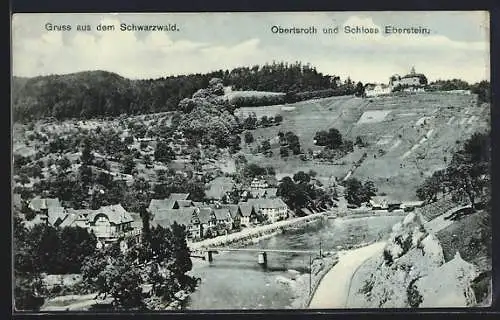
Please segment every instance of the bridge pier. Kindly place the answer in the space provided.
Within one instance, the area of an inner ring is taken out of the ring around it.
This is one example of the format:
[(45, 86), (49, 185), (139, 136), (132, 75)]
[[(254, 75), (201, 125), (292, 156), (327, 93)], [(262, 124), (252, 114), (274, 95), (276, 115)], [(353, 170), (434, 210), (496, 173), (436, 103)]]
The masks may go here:
[(205, 254), (205, 260), (209, 261), (207, 262), (212, 262), (213, 260), (213, 252), (211, 251), (206, 251)]
[(267, 267), (267, 253), (265, 252), (260, 252), (258, 255), (258, 264), (265, 268)]

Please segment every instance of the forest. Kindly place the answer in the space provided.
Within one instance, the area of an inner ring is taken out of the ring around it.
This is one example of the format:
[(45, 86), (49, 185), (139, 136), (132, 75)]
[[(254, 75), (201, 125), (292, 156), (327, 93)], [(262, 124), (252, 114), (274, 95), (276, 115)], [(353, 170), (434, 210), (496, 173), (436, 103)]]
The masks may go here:
[(232, 86), (233, 90), (251, 90), (288, 93), (287, 102), (293, 102), (314, 96), (311, 92), (319, 91), (321, 95), (338, 95), (354, 90), (354, 83), (349, 79), (338, 93), (336, 89), (340, 78), (322, 74), (308, 64), (303, 65), (299, 62), (292, 64), (274, 62), (262, 66), (244, 67), (207, 73), (164, 77), (157, 79), (131, 80), (107, 71), (88, 71), (62, 75), (54, 75), (25, 78), (13, 77), (12, 98), (14, 121), (27, 121), (50, 117), (57, 119), (78, 118), (86, 119), (98, 117), (117, 116), (122, 114), (134, 115), (178, 110), (180, 101), (191, 96), (198, 90), (207, 87), (210, 79), (219, 78), (223, 80), (224, 86)]

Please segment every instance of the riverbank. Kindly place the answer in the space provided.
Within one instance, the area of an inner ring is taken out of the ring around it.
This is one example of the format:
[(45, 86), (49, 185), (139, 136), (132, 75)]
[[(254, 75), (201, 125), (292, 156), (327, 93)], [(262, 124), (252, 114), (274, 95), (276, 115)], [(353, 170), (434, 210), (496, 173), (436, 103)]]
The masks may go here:
[(328, 216), (329, 219), (339, 219), (337, 218), (346, 219), (354, 219), (358, 218), (375, 217), (395, 216), (399, 217), (403, 217), (407, 215), (408, 214), (407, 212), (399, 211), (395, 211), (391, 212), (384, 210), (375, 210), (377, 211), (363, 212), (361, 213), (357, 212), (353, 212), (349, 214), (344, 215), (332, 216)]
[(325, 211), (320, 213), (312, 214), (304, 217), (300, 217), (276, 222), (272, 224), (259, 226), (252, 228), (248, 228), (238, 232), (213, 238), (191, 243), (189, 245), (190, 250), (194, 252), (202, 250), (208, 247), (213, 247), (222, 246), (230, 244), (248, 244), (257, 242), (262, 239), (278, 234), (287, 228), (301, 226), (325, 217), (327, 213)]
[(351, 280), (356, 271), (366, 260), (382, 251), (387, 242), (380, 241), (357, 249), (339, 252), (339, 261), (326, 274), (320, 282), (313, 295), (309, 304), (309, 308), (314, 309), (346, 308), (346, 306)]

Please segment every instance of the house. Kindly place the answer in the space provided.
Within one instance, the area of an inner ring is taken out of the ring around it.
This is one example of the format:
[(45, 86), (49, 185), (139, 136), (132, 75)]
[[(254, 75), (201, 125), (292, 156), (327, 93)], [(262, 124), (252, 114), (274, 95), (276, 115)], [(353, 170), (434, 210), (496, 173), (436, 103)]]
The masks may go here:
[(269, 186), (268, 182), (264, 179), (259, 179), (255, 177), (252, 181), (251, 184), (251, 190), (262, 189), (268, 188)]
[(200, 227), (201, 227), (200, 234), (202, 238), (209, 237), (210, 237), (216, 233), (217, 223), (217, 217), (216, 217), (213, 209), (209, 207), (203, 207), (201, 208), (197, 208), (196, 211), (197, 215), (199, 219)]
[(176, 200), (188, 200), (190, 195), (189, 193), (172, 193), (169, 195), (169, 199)]
[(128, 232), (132, 230), (132, 222), (134, 221), (131, 215), (119, 204), (115, 205), (111, 205), (102, 207), (96, 210), (93, 210), (86, 216), (89, 224), (89, 230), (91, 230), (99, 240), (105, 243), (113, 242), (124, 236)]
[(373, 210), (387, 210), (388, 208), (388, 201), (387, 197), (381, 196), (373, 196), (369, 201), (369, 203)]
[(35, 213), (35, 219), (31, 220), (29, 224), (34, 225), (40, 223), (49, 224), (49, 209), (54, 213), (54, 208), (60, 208), (56, 210), (60, 211), (62, 208), (61, 204), (58, 198), (44, 198), (36, 197), (30, 201), (28, 205), (28, 208)]
[(171, 209), (162, 209), (156, 210), (153, 214), (153, 218), (150, 225), (155, 227), (159, 225), (165, 228), (169, 228), (175, 223), (185, 226), (188, 238), (198, 239), (201, 238), (200, 222), (194, 207), (185, 207), (187, 208)]
[(226, 205), (223, 205), (223, 207), (228, 208), (229, 211), (231, 215), (232, 223), (233, 224), (232, 229), (239, 229), (241, 224), (241, 220), (242, 216), (241, 211), (238, 205), (234, 204), (230, 204)]
[(133, 220), (131, 224), (132, 229), (131, 234), (132, 235), (134, 236), (137, 241), (140, 241), (140, 235), (142, 234), (143, 224), (140, 214), (136, 213), (130, 213), (131, 216)]
[(265, 189), (258, 188), (260, 189), (255, 189), (249, 192), (253, 195), (252, 196), (254, 199), (259, 198), (276, 198), (277, 188), (263, 188)]
[(47, 198), (35, 197), (35, 198), (31, 200), (28, 206), (28, 208), (36, 213), (47, 213), (49, 207), (61, 207), (61, 204), (58, 198)]
[(402, 208), (401, 207), (401, 201), (395, 200), (390, 198), (386, 196), (374, 196), (370, 199), (369, 204), (373, 210), (387, 210), (391, 211)]
[(173, 207), (173, 209), (185, 208), (190, 207), (194, 207), (194, 203), (190, 200), (175, 200)]
[(365, 87), (365, 96), (368, 97), (372, 97), (390, 94), (392, 92), (392, 88), (388, 85), (384, 84), (377, 84)]
[(87, 218), (91, 211), (92, 210), (85, 209), (77, 210), (71, 209), (67, 209), (67, 213), (66, 215), (59, 225), (59, 227), (63, 228), (66, 227), (77, 227), (84, 228), (88, 230), (89, 228), (89, 222)]
[(229, 194), (234, 188), (236, 184), (232, 178), (224, 177), (217, 177), (206, 185), (206, 189), (205, 194), (207, 199), (214, 200), (221, 200), (224, 196)]
[(191, 200), (188, 200), (189, 196), (189, 193), (171, 193), (168, 198), (162, 199), (152, 199), (149, 204), (148, 209), (151, 213), (152, 212), (159, 209), (177, 209), (183, 207), (195, 206)]
[(257, 222), (257, 213), (253, 205), (253, 204), (246, 202), (240, 202), (238, 205), (241, 215), (241, 225), (244, 226), (250, 226), (251, 223), (253, 223)]
[(425, 202), (426, 201), (406, 201), (401, 204), (401, 209), (403, 209), (405, 211), (411, 211), (415, 209), (415, 208), (419, 208), (423, 206)]
[(265, 196), (267, 198), (273, 198), (277, 197), (277, 192), (278, 188), (274, 188), (274, 187), (272, 188), (266, 188), (265, 191), (266, 191)]
[(288, 215), (288, 207), (281, 198), (273, 198), (269, 199), (249, 199), (248, 202), (252, 204), (257, 212), (268, 219), (272, 223), (282, 220), (286, 219)]
[(230, 211), (227, 207), (225, 208), (215, 208), (213, 211), (215, 216), (217, 220), (217, 225), (219, 229), (223, 230), (228, 231), (232, 229), (233, 223), (232, 216)]
[(51, 226), (58, 227), (62, 223), (68, 214), (66, 209), (62, 207), (49, 207), (48, 210), (48, 224), (53, 225)]

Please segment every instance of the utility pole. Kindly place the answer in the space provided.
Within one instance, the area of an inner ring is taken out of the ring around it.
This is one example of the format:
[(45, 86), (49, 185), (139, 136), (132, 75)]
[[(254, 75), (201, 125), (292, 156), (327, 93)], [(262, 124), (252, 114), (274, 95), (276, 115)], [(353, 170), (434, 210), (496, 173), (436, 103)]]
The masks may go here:
[(310, 276), (309, 279), (309, 297), (312, 293), (312, 264), (312, 258), (310, 254), (309, 259)]
[(319, 253), (321, 259), (322, 257), (322, 241), (320, 237), (319, 248)]

